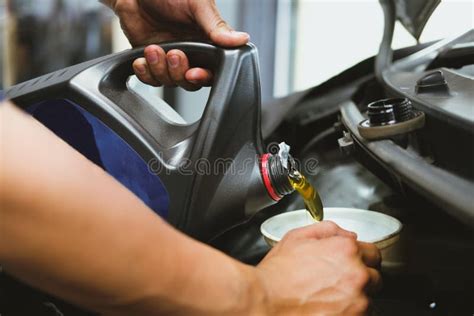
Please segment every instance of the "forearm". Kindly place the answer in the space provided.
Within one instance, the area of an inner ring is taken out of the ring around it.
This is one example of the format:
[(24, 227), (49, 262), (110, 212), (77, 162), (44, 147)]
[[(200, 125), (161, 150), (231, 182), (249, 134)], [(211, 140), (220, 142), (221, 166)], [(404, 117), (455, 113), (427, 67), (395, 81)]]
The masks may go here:
[(35, 286), (78, 304), (100, 312), (114, 314), (151, 315), (155, 313), (202, 314), (246, 313), (253, 308), (260, 307), (259, 301), (264, 298), (251, 268), (181, 234), (165, 223), (132, 194), (117, 182), (33, 120), (20, 113), (11, 106), (1, 105), (0, 109), (1, 143), (0, 177), (1, 181), (0, 261), (5, 270)]

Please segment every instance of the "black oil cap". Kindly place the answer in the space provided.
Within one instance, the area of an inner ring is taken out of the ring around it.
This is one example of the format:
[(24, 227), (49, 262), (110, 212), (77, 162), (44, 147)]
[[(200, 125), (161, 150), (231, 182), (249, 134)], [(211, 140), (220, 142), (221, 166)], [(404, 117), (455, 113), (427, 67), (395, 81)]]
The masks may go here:
[(406, 121), (414, 117), (413, 107), (411, 101), (406, 98), (391, 98), (389, 99), (384, 99), (373, 102), (368, 105), (368, 112), (369, 122), (371, 126), (377, 126), (394, 124), (400, 122)]

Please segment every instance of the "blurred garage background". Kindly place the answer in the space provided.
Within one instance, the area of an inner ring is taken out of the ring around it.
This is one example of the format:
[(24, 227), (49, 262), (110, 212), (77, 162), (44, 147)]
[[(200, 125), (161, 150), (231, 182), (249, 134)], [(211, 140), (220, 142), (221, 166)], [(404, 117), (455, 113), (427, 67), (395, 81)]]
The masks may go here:
[[(259, 47), (263, 102), (320, 84), (343, 70), (376, 53), (382, 36), (383, 16), (379, 1), (372, 0), (216, 0), (217, 4), (223, 16), (234, 28), (250, 32), (251, 40)], [(0, 90), (22, 81), (77, 63), (107, 54), (129, 48), (128, 42), (121, 32), (118, 21), (112, 11), (95, 0), (0, 0)], [(443, 0), (435, 11), (419, 41), (425, 42), (458, 35), (474, 27), (474, 2), (470, 0)], [(200, 118), (209, 91), (208, 87), (192, 94), (180, 89), (159, 89), (137, 85), (137, 89), (147, 94), (161, 96), (179, 112), (187, 122), (193, 122)], [(415, 44), (416, 40), (397, 22), (393, 47), (398, 48)]]

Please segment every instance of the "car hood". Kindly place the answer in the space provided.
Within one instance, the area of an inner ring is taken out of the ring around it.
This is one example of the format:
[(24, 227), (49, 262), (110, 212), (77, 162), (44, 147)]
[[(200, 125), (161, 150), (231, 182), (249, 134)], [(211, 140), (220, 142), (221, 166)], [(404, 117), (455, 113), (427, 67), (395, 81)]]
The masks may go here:
[(386, 1), (392, 1), (395, 3), (396, 13), (396, 17), (415, 39), (419, 39), (422, 32), (426, 24), (433, 12), (442, 0), (381, 0), (381, 2)]

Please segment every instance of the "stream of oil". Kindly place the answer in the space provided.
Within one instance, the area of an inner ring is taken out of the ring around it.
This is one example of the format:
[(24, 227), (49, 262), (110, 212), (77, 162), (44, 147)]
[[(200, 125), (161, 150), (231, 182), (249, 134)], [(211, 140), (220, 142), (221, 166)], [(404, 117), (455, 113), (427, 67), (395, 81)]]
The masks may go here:
[(307, 210), (315, 221), (319, 221), (323, 220), (323, 207), (322, 202), (319, 195), (317, 191), (306, 178), (306, 177), (296, 170), (293, 171), (288, 178), (292, 186), (299, 194), (303, 198), (305, 206)]

